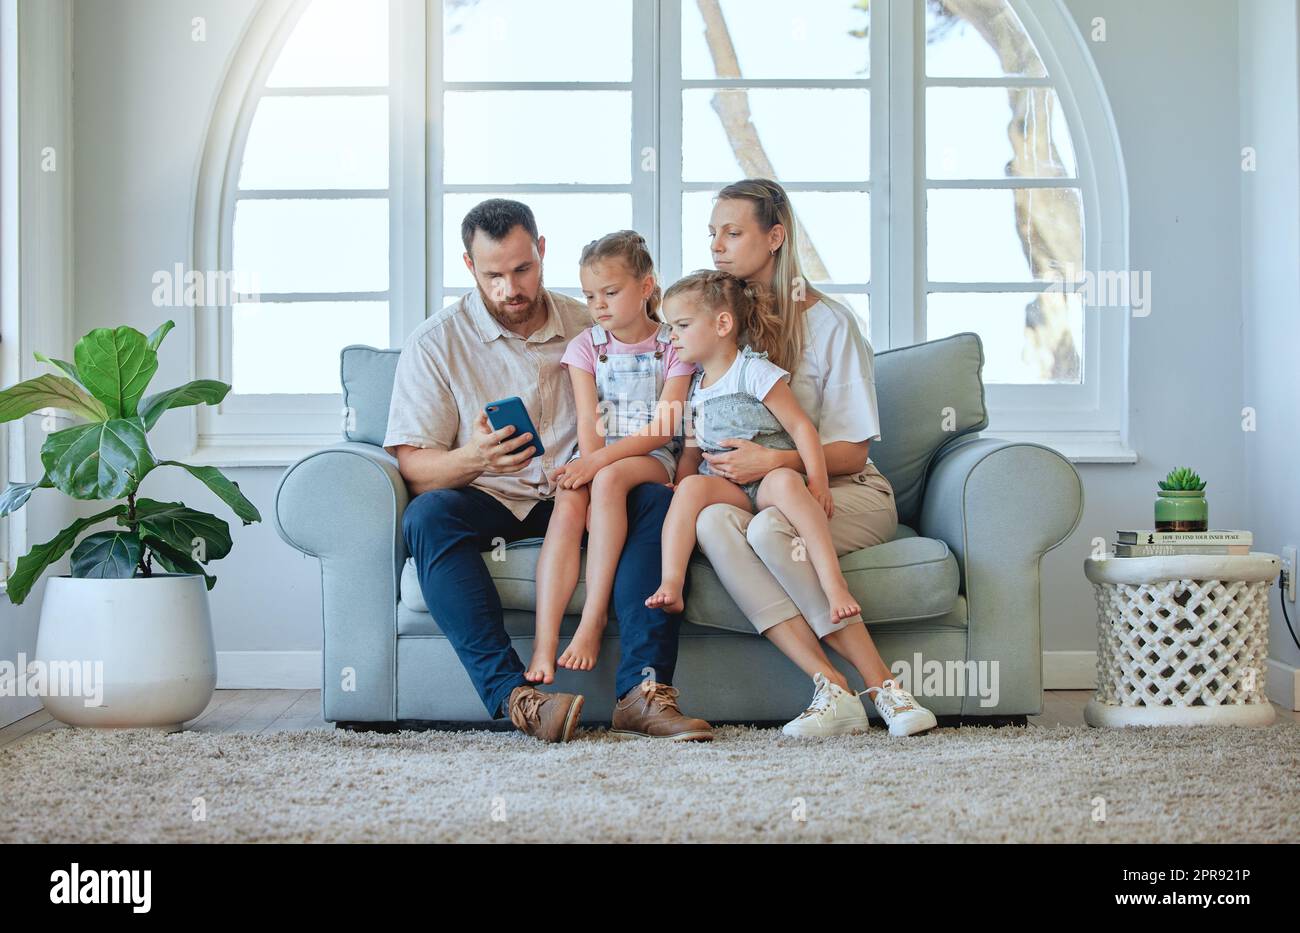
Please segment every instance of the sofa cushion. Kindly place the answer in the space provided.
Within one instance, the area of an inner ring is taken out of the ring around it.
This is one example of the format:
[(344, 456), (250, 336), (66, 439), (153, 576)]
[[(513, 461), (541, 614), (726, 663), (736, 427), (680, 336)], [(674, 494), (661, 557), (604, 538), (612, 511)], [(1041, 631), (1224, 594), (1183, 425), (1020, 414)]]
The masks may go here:
[[(492, 560), (492, 552), (483, 552), (482, 557), (496, 586), (503, 609), (534, 612), (536, 594), (535, 575), (542, 539), (536, 537), (521, 539), (506, 545), (503, 554), (504, 560)], [(412, 557), (408, 557), (402, 572), (400, 588), (400, 599), (403, 606), (415, 612), (428, 612)], [(585, 550), (578, 584), (565, 609), (566, 614), (581, 613), (585, 600)]]
[[(951, 611), (958, 597), (959, 571), (955, 557), (944, 541), (916, 536), (912, 529), (900, 527), (902, 535), (889, 542), (850, 553), (839, 560), (851, 593), (859, 603), (864, 621), (868, 623), (905, 621), (943, 616)], [(754, 632), (753, 627), (736, 605), (707, 560), (697, 552), (690, 566), (690, 584), (685, 613), (686, 620), (700, 626), (712, 626), (740, 632)]]
[(942, 448), (959, 437), (982, 430), (989, 425), (981, 374), (984, 358), (979, 335), (967, 332), (919, 344), (881, 352), (874, 356), (881, 437), (869, 447), (872, 460), (893, 486), (900, 523), (912, 525), (918, 519), (929, 464)]
[(345, 411), (351, 416), (344, 419), (344, 435), (346, 440), (382, 446), (386, 431), (390, 404), (400, 349), (380, 349), (363, 345), (350, 345), (342, 349), (340, 368)]
[[(847, 554), (840, 562), (851, 591), (860, 604), (866, 622), (886, 622), (937, 617), (949, 613), (957, 599), (959, 573), (956, 561), (944, 541), (916, 536), (913, 529), (900, 525), (899, 534), (893, 541)], [(691, 562), (685, 620), (701, 626), (746, 633), (755, 632), (717, 578), (707, 559), (697, 551)], [(505, 546), (504, 560), (494, 561), (489, 552), (482, 555), (498, 590), (503, 608), (508, 612), (533, 613), (536, 593), (534, 577), (542, 539), (529, 537)], [(425, 634), (430, 627), (418, 614), (428, 614), (413, 561), (408, 557), (401, 576), (399, 634)], [(566, 615), (580, 615), (585, 598), (584, 574), (580, 572), (578, 585), (566, 608)], [(611, 610), (611, 630), (616, 621)]]

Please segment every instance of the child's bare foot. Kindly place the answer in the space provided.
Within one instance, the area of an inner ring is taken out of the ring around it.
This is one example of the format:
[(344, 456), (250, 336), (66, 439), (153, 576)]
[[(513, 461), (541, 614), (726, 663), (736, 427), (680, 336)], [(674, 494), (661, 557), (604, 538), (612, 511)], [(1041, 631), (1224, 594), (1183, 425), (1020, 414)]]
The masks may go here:
[(830, 615), (833, 622), (841, 622), (860, 613), (860, 606), (854, 599), (845, 585), (832, 588), (826, 593), (830, 607)]
[(534, 651), (525, 671), (524, 676), (526, 680), (532, 683), (553, 684), (556, 666), (555, 653), (554, 647), (546, 646), (535, 646)]
[(657, 591), (647, 598), (645, 605), (650, 608), (660, 608), (669, 613), (681, 613), (685, 607), (681, 594), (681, 585), (663, 582)]
[(568, 670), (588, 671), (593, 669), (597, 660), (601, 643), (601, 638), (608, 617), (602, 617), (597, 621), (590, 622), (585, 619), (581, 622), (572, 639), (557, 661), (558, 665)]

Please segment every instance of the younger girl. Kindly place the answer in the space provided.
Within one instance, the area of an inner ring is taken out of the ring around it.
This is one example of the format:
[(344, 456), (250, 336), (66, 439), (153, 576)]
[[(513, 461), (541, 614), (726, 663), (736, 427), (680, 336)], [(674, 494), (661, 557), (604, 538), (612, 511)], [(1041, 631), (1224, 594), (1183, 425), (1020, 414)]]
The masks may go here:
[(531, 682), (553, 683), (561, 619), (578, 583), (581, 537), (587, 528), (586, 599), (578, 629), (557, 664), (569, 670), (592, 670), (598, 656), (616, 569), (627, 536), (627, 493), (642, 482), (672, 483), (680, 444), (675, 434), (675, 413), (683, 409), (694, 366), (680, 361), (669, 340), (669, 328), (656, 317), (661, 298), (646, 240), (633, 230), (614, 232), (587, 245), (580, 257), (580, 282), (595, 324), (571, 340), (561, 360), (571, 377), (578, 414), (579, 452), (555, 472), (558, 491), (536, 570), (537, 600), (534, 651), (524, 676)]
[[(791, 374), (768, 360), (768, 349), (779, 347), (780, 322), (770, 292), (723, 271), (700, 270), (673, 284), (664, 297), (664, 309), (679, 360), (698, 364), (689, 395), (686, 447), (680, 459), (674, 496), (663, 528), (662, 582), (645, 604), (675, 613), (683, 610), (682, 590), (689, 558), (696, 543), (696, 518), (708, 504), (730, 503), (753, 513), (775, 505), (798, 531), (830, 606), (830, 621), (837, 623), (860, 612), (841, 571), (827, 521), (834, 511), (824, 454), (817, 429), (800, 406), (786, 381)], [(808, 477), (786, 466), (774, 469), (761, 479), (742, 486), (712, 473), (702, 454), (723, 452), (726, 439), (747, 439), (766, 447), (799, 451)], [(749, 345), (737, 348), (740, 334)]]

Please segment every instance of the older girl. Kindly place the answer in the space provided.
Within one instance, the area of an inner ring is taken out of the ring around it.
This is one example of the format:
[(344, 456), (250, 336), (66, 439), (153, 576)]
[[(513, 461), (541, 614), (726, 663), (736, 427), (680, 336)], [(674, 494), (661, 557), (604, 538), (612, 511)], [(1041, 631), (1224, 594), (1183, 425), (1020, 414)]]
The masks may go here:
[[(579, 452), (553, 475), (557, 482), (556, 502), (538, 561), (535, 647), (524, 677), (531, 682), (551, 683), (554, 679), (561, 619), (578, 583), (583, 531), (588, 529), (585, 602), (579, 627), (557, 663), (564, 669), (592, 670), (598, 656), (616, 569), (627, 535), (627, 495), (637, 484), (673, 482), (680, 444), (673, 435), (674, 419), (659, 415), (682, 408), (694, 366), (679, 360), (669, 340), (669, 328), (657, 318), (661, 294), (645, 239), (633, 230), (622, 230), (589, 243), (580, 256), (580, 280), (594, 324), (571, 341), (560, 362), (569, 370), (578, 414)], [(663, 424), (663, 434), (652, 433)]]

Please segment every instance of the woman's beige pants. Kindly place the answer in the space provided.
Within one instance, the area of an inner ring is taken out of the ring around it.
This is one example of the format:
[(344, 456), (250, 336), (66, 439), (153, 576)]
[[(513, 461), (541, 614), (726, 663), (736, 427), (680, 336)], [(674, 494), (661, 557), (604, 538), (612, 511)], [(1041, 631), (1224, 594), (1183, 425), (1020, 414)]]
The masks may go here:
[[(755, 515), (728, 503), (706, 506), (697, 520), (697, 541), (728, 593), (759, 632), (801, 614), (819, 639), (850, 624), (862, 623), (861, 615), (839, 623), (831, 622), (829, 605), (814, 569), (792, 525), (781, 511), (771, 506)], [(870, 462), (862, 472), (829, 477), (834, 513), (829, 523), (837, 556), (892, 540), (899, 522), (893, 491), (888, 479)]]

